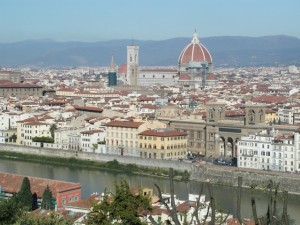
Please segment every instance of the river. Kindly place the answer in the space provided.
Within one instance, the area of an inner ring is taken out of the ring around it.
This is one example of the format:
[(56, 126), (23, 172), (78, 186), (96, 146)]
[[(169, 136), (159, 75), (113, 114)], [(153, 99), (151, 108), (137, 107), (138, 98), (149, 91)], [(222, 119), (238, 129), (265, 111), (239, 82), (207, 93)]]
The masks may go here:
[[(91, 194), (95, 192), (102, 193), (105, 188), (113, 190), (114, 188), (114, 184), (122, 179), (126, 179), (131, 186), (146, 186), (155, 189), (154, 184), (158, 184), (163, 192), (169, 192), (169, 183), (168, 179), (135, 175), (131, 175), (113, 172), (75, 168), (71, 168), (60, 166), (47, 165), (40, 163), (24, 162), (0, 159), (0, 172), (12, 173), (21, 175), (38, 177), (65, 181), (81, 183), (82, 187), (82, 197), (86, 198)], [(236, 189), (231, 187), (214, 185), (213, 189), (218, 206), (222, 209), (228, 210), (231, 214), (236, 215), (236, 204), (237, 200), (236, 195)], [(201, 183), (193, 181), (186, 182), (182, 181), (175, 181), (175, 192), (180, 199), (187, 199), (189, 193), (198, 193)], [(288, 213), (290, 214), (291, 218), (295, 220), (296, 224), (300, 224), (300, 195), (289, 195), (288, 208)], [(244, 187), (242, 195), (242, 217), (251, 218), (250, 190)], [(260, 215), (266, 212), (267, 206), (267, 202), (266, 195), (261, 194), (257, 196), (257, 206), (258, 214)], [(278, 199), (280, 212), (281, 212), (282, 201)], [(205, 188), (205, 193), (208, 201), (208, 195), (207, 188)]]

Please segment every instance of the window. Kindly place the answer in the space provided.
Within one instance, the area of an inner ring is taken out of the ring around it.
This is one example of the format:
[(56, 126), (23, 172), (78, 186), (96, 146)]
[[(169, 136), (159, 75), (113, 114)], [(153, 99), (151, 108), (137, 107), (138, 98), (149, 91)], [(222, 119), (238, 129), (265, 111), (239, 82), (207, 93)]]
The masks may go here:
[(66, 197), (63, 197), (62, 200), (62, 205), (65, 205), (66, 203)]
[(69, 196), (69, 202), (72, 202), (73, 198), (73, 196)]

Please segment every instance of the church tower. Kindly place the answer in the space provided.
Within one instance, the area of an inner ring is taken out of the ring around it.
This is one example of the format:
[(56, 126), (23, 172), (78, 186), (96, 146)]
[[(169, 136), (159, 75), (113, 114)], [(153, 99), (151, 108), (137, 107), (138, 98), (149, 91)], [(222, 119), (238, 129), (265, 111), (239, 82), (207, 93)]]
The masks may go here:
[(126, 74), (127, 80), (127, 84), (134, 86), (138, 86), (138, 70), (139, 52), (139, 46), (129, 45), (131, 46), (127, 46), (127, 76)]

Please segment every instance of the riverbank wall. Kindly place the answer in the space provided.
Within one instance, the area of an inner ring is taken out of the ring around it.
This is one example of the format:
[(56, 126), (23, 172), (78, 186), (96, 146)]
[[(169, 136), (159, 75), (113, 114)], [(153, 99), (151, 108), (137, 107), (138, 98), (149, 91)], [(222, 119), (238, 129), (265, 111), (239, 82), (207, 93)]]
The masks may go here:
[(95, 153), (83, 152), (78, 152), (67, 150), (42, 148), (36, 147), (31, 147), (7, 144), (0, 144), (0, 151), (14, 152), (37, 155), (70, 158), (77, 158), (85, 160), (104, 162), (115, 160), (122, 164), (134, 164), (141, 166), (155, 168), (164, 168), (166, 169), (171, 167), (179, 171), (186, 171), (190, 172), (190, 179), (199, 181), (215, 183), (224, 185), (237, 186), (237, 180), (240, 175), (243, 179), (243, 186), (256, 186), (259, 188), (265, 188), (271, 180), (277, 183), (280, 182), (280, 190), (286, 190), (291, 193), (300, 194), (300, 174), (283, 173), (277, 172), (243, 169), (235, 167), (219, 166), (203, 163), (195, 163), (173, 160), (160, 160), (111, 155)]
[(116, 160), (122, 164), (135, 164), (139, 166), (149, 167), (154, 168), (163, 168), (167, 169), (169, 168), (173, 168), (179, 171), (185, 171), (191, 172), (191, 163), (182, 162), (175, 160), (159, 160), (144, 158), (132, 157), (117, 155), (113, 155), (97, 153), (76, 151), (58, 149), (35, 147), (24, 146), (7, 144), (0, 144), (0, 151), (13, 152), (28, 154), (44, 156), (61, 157), (66, 158), (76, 158), (84, 160), (96, 161), (101, 162), (106, 162)]

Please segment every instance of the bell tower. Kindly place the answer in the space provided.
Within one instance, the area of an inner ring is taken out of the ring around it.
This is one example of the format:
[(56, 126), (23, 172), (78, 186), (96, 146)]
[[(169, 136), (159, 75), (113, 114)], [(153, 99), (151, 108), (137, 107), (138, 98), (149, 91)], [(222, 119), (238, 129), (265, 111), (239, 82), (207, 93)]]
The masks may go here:
[(219, 122), (220, 120), (224, 120), (225, 116), (225, 103), (217, 102), (209, 102), (211, 103), (207, 103), (206, 120), (208, 122)]
[(129, 46), (127, 46), (127, 76), (126, 74), (127, 80), (127, 84), (134, 86), (137, 86), (138, 84), (138, 71), (139, 53), (139, 46), (131, 45)]
[(264, 125), (265, 123), (265, 112), (266, 106), (262, 104), (246, 104), (245, 107), (246, 112), (245, 113), (245, 125)]

